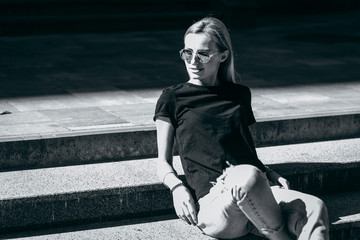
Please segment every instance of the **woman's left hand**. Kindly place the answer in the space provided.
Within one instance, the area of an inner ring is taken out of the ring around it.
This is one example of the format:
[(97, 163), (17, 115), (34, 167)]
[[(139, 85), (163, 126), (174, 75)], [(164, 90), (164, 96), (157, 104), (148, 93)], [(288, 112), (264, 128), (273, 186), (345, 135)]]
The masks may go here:
[(286, 179), (280, 176), (277, 180), (277, 184), (278, 184), (285, 189), (290, 189), (290, 182)]

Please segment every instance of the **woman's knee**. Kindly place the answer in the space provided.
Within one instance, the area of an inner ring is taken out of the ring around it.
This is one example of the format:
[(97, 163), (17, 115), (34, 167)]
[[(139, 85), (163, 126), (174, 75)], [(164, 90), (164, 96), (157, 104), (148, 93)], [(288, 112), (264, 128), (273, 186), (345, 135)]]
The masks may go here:
[(329, 239), (329, 221), (327, 208), (325, 204), (322, 200), (318, 199), (317, 199), (315, 207), (313, 211), (313, 216), (314, 216), (312, 220), (314, 222), (312, 231), (313, 240), (316, 236), (320, 236), (316, 239)]
[(307, 230), (305, 232), (310, 233), (314, 232), (324, 231), (328, 230), (328, 215), (326, 206), (324, 202), (320, 199), (314, 196), (310, 195), (304, 194), (304, 197), (297, 199), (285, 204), (286, 206), (280, 203), (284, 215), (287, 221), (287, 225), (290, 232), (296, 236), (300, 236), (306, 227)]
[(240, 165), (232, 167), (231, 167), (226, 170), (226, 182), (230, 184), (235, 184), (242, 187), (248, 187), (250, 188), (256, 185), (265, 181), (266, 179), (265, 175), (261, 170), (254, 166), (250, 165)]
[(302, 198), (299, 198), (304, 202), (306, 206), (306, 210), (308, 213), (308, 215), (315, 215), (317, 216), (322, 215), (326, 215), (327, 217), (327, 208), (324, 202), (319, 198), (313, 195), (308, 194), (304, 194)]
[(327, 208), (324, 202), (320, 199), (316, 197), (314, 197), (312, 203), (308, 204), (307, 208), (311, 211), (312, 215), (320, 220), (324, 220), (326, 223), (328, 218), (328, 213)]
[(265, 187), (268, 187), (267, 180), (265, 174), (259, 169), (251, 165), (239, 165), (227, 169), (226, 184), (231, 188), (233, 192), (233, 196), (234, 196), (236, 200), (240, 200), (244, 195), (250, 192), (259, 191)]

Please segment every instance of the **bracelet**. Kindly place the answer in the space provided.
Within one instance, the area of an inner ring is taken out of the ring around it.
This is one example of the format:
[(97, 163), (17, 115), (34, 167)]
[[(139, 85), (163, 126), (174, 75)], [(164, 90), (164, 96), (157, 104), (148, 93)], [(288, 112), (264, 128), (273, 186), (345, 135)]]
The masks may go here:
[(185, 185), (181, 182), (181, 183), (176, 184), (174, 187), (170, 189), (170, 192), (173, 193), (175, 189), (179, 188), (180, 187)]

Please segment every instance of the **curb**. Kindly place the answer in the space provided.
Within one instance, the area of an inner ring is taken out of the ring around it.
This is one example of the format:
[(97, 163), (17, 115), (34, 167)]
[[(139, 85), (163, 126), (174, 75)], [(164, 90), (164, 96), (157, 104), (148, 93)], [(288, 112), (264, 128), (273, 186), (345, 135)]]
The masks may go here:
[[(0, 142), (0, 169), (5, 170), (10, 170), (49, 167), (113, 161), (128, 159), (153, 157), (157, 156), (156, 133), (155, 127), (137, 127), (139, 128), (123, 129), (117, 132), (98, 132), (88, 133), (77, 136), (56, 136), (52, 138), (48, 138), (2, 142)], [(251, 129), (256, 147), (270, 146), (299, 143), (351, 138), (360, 137), (360, 113), (349, 114), (330, 116), (320, 116), (292, 119), (266, 120), (260, 121)]]

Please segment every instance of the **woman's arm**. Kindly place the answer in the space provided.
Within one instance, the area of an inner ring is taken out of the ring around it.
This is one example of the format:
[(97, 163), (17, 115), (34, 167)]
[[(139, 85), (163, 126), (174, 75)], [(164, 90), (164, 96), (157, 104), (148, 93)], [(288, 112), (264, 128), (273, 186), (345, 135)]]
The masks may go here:
[(171, 190), (173, 197), (173, 202), (176, 213), (180, 218), (189, 224), (196, 225), (197, 223), (197, 217), (195, 205), (193, 198), (191, 195), (189, 190), (183, 185), (182, 186), (182, 181), (178, 178), (176, 173), (173, 167), (173, 157), (174, 135), (174, 128), (169, 121), (165, 121), (160, 118), (156, 119), (157, 136), (158, 154), (158, 158), (157, 171), (159, 179)]
[(160, 181), (162, 181), (167, 187), (171, 189), (175, 186), (182, 182), (177, 176), (175, 171), (173, 167), (173, 157), (174, 135), (174, 130), (172, 126), (169, 122), (163, 120), (159, 117), (156, 121), (157, 135), (158, 156), (157, 167), (157, 173)]
[(266, 166), (266, 174), (269, 180), (275, 184), (279, 185), (284, 188), (286, 189), (290, 189), (290, 184), (288, 180), (284, 178), (276, 172), (270, 168)]

